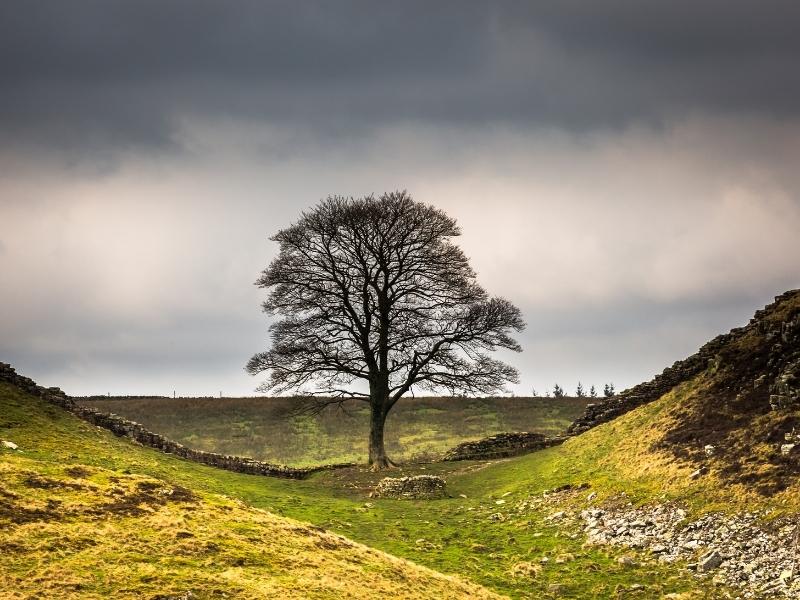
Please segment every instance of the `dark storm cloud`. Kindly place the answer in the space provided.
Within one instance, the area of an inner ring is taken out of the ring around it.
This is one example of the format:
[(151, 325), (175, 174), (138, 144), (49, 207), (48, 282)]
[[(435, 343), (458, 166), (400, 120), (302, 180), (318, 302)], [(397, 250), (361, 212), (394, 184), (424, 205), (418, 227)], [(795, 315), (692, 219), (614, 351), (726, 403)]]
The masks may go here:
[(771, 116), (794, 115), (800, 108), (800, 83), (793, 70), (800, 58), (800, 5), (793, 2), (474, 2), (193, 2), (167, 1), (46, 3), (25, 1), (0, 5), (0, 131), (6, 142), (97, 153), (113, 148), (176, 146), (182, 119), (249, 118), (313, 129), (319, 135), (365, 132), (376, 126), (407, 120), (473, 126), (489, 123), (556, 126), (579, 130), (619, 126), (632, 119), (654, 121), (690, 113), (742, 111)]
[(711, 336), (743, 322), (773, 295), (798, 285), (796, 256), (800, 255), (800, 77), (799, 3), (786, 1), (424, 2), (70, 1), (0, 1), (0, 273), (0, 357), (47, 385), (60, 385), (72, 393), (192, 393), (250, 393), (257, 383), (242, 370), (248, 356), (268, 345), (261, 292), (251, 284), (277, 249), (266, 238), (326, 194), (364, 194), (405, 188), (457, 218), (465, 233), (460, 241), (488, 290), (518, 302), (530, 326), (520, 337), (526, 352), (508, 359), (523, 373), (517, 393), (558, 382), (633, 385), (690, 353)]

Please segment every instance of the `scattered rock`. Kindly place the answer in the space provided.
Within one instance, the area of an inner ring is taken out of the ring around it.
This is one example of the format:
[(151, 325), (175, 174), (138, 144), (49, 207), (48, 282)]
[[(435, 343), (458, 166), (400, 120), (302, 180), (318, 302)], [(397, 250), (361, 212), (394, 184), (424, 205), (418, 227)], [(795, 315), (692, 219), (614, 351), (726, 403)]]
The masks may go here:
[(695, 480), (706, 474), (708, 472), (708, 468), (705, 466), (703, 466), (691, 473), (689, 477), (691, 480)]
[(711, 551), (702, 556), (698, 564), (698, 567), (700, 571), (708, 572), (720, 566), (723, 562), (723, 558), (716, 549)]
[(17, 450), (18, 449), (18, 445), (10, 441), (2, 440), (2, 442), (0, 442), (1, 443), (3, 447), (13, 450)]
[(492, 513), (494, 514), (490, 514), (487, 518), (490, 522), (500, 522), (505, 520), (505, 516), (501, 513)]
[(686, 511), (671, 502), (656, 505), (636, 508), (631, 506), (609, 509), (590, 508), (581, 513), (589, 544), (610, 544), (647, 551), (663, 563), (684, 563), (687, 570), (695, 572), (695, 576), (704, 577), (713, 572), (715, 582), (742, 590), (741, 598), (765, 598), (769, 597), (800, 598), (800, 579), (792, 576), (794, 561), (794, 538), (798, 527), (795, 515), (763, 521), (765, 514), (751, 512), (734, 515), (711, 513), (688, 522)]

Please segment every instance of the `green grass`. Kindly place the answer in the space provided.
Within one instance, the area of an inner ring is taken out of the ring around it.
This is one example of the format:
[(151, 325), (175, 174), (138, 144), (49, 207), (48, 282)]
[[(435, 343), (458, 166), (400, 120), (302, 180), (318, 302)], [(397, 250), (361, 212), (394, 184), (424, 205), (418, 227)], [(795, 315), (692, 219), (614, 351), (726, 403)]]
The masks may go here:
[[(574, 512), (587, 505), (588, 490), (564, 493), (550, 500), (541, 500), (543, 491), (568, 483), (588, 483), (606, 499), (630, 489), (624, 477), (616, 472), (614, 464), (597, 460), (613, 449), (615, 437), (598, 428), (594, 440), (584, 444), (580, 438), (560, 447), (508, 460), (486, 463), (454, 463), (411, 466), (392, 473), (442, 473), (447, 479), (451, 498), (437, 501), (398, 501), (368, 498), (369, 489), (383, 475), (356, 468), (320, 474), (302, 482), (231, 473), (187, 462), (129, 443), (6, 387), (0, 391), (0, 438), (13, 440), (25, 451), (22, 455), (2, 453), (3, 462), (27, 461), (25, 469), (48, 473), (79, 464), (103, 471), (104, 475), (152, 478), (171, 486), (182, 486), (205, 498), (231, 503), (245, 511), (256, 508), (318, 525), (356, 541), (446, 574), (456, 574), (495, 591), (515, 598), (596, 597), (658, 598), (670, 593), (694, 592), (699, 597), (719, 597), (719, 590), (706, 581), (690, 579), (673, 566), (662, 565), (645, 555), (637, 556), (638, 566), (631, 568), (616, 563), (621, 550), (585, 546)], [(44, 551), (39, 545), (38, 569), (80, 554), (76, 548)], [(111, 586), (116, 573), (106, 562), (93, 562), (93, 579)], [(233, 538), (224, 550), (226, 562), (239, 552), (248, 557), (253, 550), (239, 538)], [(660, 492), (655, 482), (644, 479), (633, 485), (638, 501)], [(22, 578), (19, 565), (9, 565), (9, 552), (0, 555), (2, 569)], [(76, 558), (67, 574), (72, 578), (91, 577), (83, 572), (82, 561)], [(202, 586), (222, 585), (215, 579), (209, 581), (198, 577), (195, 592), (206, 593)], [(564, 521), (547, 521), (548, 516), (559, 509), (568, 511)], [(530, 498), (539, 498), (541, 503), (520, 511), (519, 504)], [(187, 565), (179, 572), (191, 583), (190, 570), (204, 565)], [(266, 570), (280, 568), (265, 559), (258, 563)], [(441, 594), (433, 588), (417, 597), (435, 597)], [(166, 559), (156, 554), (152, 560), (161, 566)], [(146, 560), (144, 555), (132, 558), (138, 564)], [(387, 568), (383, 563), (368, 567), (379, 570)], [(243, 517), (237, 527), (250, 527)], [(646, 586), (634, 592), (632, 585)]]
[[(270, 462), (295, 466), (311, 466), (328, 463), (364, 462), (367, 455), (368, 405), (355, 401), (346, 402), (343, 410), (328, 408), (319, 416), (291, 416), (296, 401), (285, 398), (155, 398), (115, 399), (83, 401), (104, 412), (112, 412), (141, 423), (150, 429), (191, 447), (208, 451), (256, 458)], [(386, 432), (387, 451), (393, 459), (404, 462), (427, 460), (464, 441), (508, 431), (537, 431), (552, 435), (561, 433), (584, 409), (587, 399), (567, 398), (558, 400), (546, 398), (420, 398), (401, 400), (389, 415)]]
[[(0, 597), (4, 599), (41, 598), (63, 599), (98, 598), (165, 599), (193, 592), (195, 598), (372, 598), (376, 597), (418, 598), (430, 594), (447, 598), (494, 598), (491, 592), (463, 580), (445, 576), (290, 519), (262, 511), (235, 498), (236, 487), (256, 484), (257, 478), (215, 477), (224, 473), (186, 463), (115, 438), (29, 396), (0, 383), (0, 439), (16, 440), (21, 449), (0, 451)], [(274, 493), (286, 495), (288, 482), (272, 480)]]

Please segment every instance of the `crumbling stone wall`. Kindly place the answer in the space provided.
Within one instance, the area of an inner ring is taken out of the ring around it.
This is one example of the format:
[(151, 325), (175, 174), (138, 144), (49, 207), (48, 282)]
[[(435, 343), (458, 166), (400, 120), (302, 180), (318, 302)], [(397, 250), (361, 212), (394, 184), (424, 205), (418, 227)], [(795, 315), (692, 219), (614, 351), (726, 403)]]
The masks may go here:
[(542, 449), (563, 443), (566, 438), (562, 437), (550, 437), (534, 432), (509, 432), (495, 435), (475, 441), (464, 442), (447, 451), (443, 457), (443, 461), (474, 460), (482, 460), (508, 457)]
[[(752, 332), (756, 332), (777, 341), (773, 348), (776, 356), (780, 355), (780, 364), (791, 362), (793, 355), (786, 354), (785, 347), (792, 340), (795, 344), (800, 330), (800, 316), (782, 323), (769, 323), (764, 317), (780, 307), (785, 302), (800, 296), (800, 290), (793, 290), (775, 297), (775, 301), (757, 312), (746, 326), (732, 329), (729, 333), (718, 336), (700, 348), (698, 352), (684, 360), (676, 362), (650, 381), (637, 385), (614, 396), (596, 403), (588, 404), (583, 415), (569, 426), (568, 434), (575, 435), (620, 416), (642, 405), (656, 400), (680, 384), (689, 380), (703, 371), (715, 360), (722, 349)], [(771, 387), (775, 405), (800, 403), (800, 373), (796, 367), (788, 365), (785, 373), (780, 373)], [(800, 366), (800, 355), (797, 360)]]
[(108, 430), (118, 436), (129, 438), (145, 446), (195, 462), (239, 473), (252, 474), (295, 479), (302, 479), (315, 472), (350, 465), (329, 465), (311, 468), (295, 468), (268, 463), (245, 457), (232, 456), (192, 449), (156, 433), (150, 431), (140, 424), (110, 413), (103, 413), (95, 409), (79, 405), (57, 387), (46, 388), (39, 386), (31, 379), (20, 375), (8, 364), (0, 362), (0, 380), (62, 408), (90, 423)]
[(379, 482), (371, 496), (384, 498), (407, 499), (433, 499), (446, 497), (445, 480), (438, 476), (421, 475), (398, 478), (386, 477)]

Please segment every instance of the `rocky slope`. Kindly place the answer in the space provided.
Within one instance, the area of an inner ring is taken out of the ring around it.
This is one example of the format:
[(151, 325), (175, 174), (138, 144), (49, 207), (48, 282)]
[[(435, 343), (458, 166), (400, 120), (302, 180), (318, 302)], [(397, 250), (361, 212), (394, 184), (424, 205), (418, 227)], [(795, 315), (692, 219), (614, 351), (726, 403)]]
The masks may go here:
[(764, 495), (771, 495), (787, 488), (800, 473), (800, 289), (777, 296), (775, 302), (758, 311), (748, 324), (716, 338), (704, 346), (694, 355), (673, 365), (651, 381), (638, 385), (610, 399), (588, 407), (585, 415), (571, 426), (570, 433), (578, 434), (656, 400), (675, 389), (689, 389), (679, 400), (666, 407), (657, 424), (651, 423), (651, 435), (647, 442), (652, 451), (665, 451), (682, 460), (695, 463), (699, 476), (712, 469), (723, 481), (747, 485)]
[[(748, 325), (734, 329), (711, 340), (690, 357), (676, 362), (651, 380), (635, 386), (610, 398), (588, 405), (584, 414), (569, 427), (568, 433), (578, 434), (659, 398), (676, 386), (689, 380), (701, 373), (721, 358), (743, 370), (734, 376), (740, 383), (753, 384), (763, 397), (766, 392), (776, 397), (772, 401), (777, 405), (789, 408), (794, 405), (800, 395), (798, 335), (798, 314), (800, 310), (800, 290), (793, 290), (776, 297), (774, 302), (756, 312)], [(752, 379), (747, 378), (754, 373), (759, 373)]]

